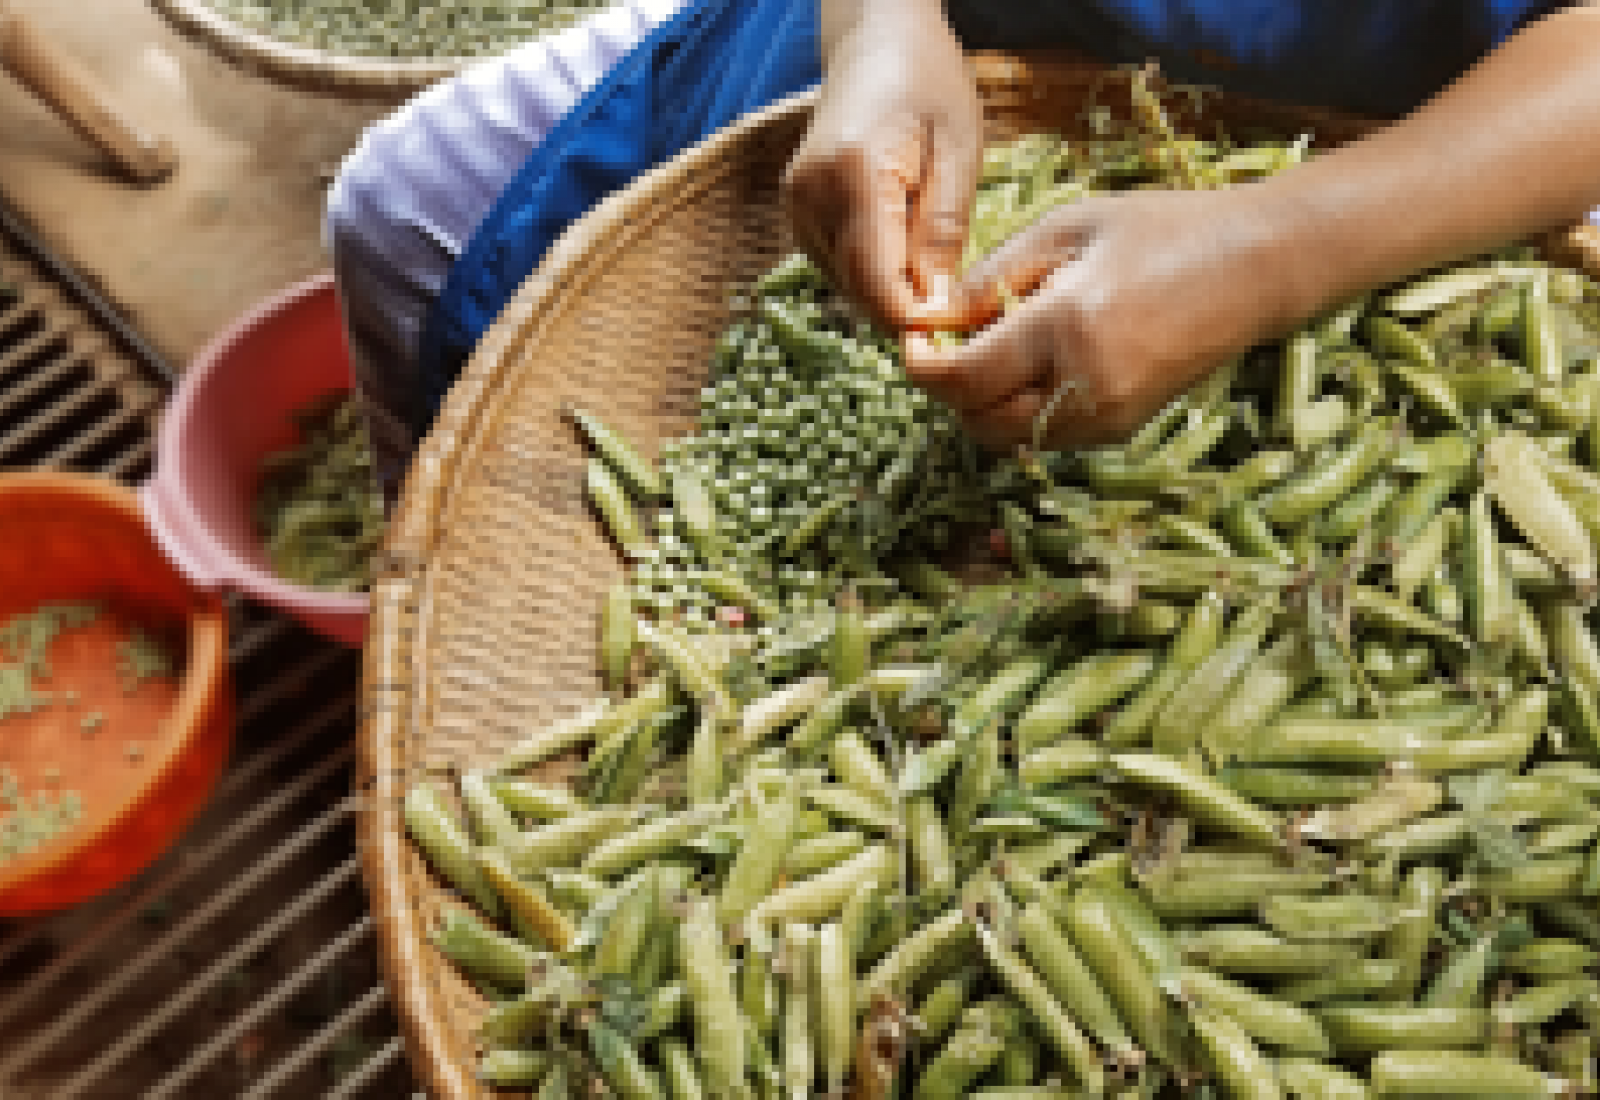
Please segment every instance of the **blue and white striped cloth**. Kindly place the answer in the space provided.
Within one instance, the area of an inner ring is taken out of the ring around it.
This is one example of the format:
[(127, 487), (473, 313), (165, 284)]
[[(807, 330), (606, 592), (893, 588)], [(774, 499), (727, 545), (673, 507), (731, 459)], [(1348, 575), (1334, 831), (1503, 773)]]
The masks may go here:
[(325, 232), (345, 313), (350, 356), (371, 427), (381, 483), (393, 492), (417, 443), (415, 405), (421, 398), (417, 359), (421, 330), (456, 261), (507, 184), (543, 137), (621, 57), (678, 10), (685, 0), (621, 0), (616, 5), (563, 32), (477, 64), (457, 78), (432, 86), (391, 116), (372, 126), (344, 163), (328, 198)]

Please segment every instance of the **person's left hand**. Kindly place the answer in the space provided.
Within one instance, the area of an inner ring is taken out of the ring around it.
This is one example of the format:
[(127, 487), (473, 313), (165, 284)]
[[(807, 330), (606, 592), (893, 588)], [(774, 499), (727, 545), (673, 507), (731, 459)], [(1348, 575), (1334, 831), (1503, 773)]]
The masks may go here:
[[(924, 335), (906, 337), (906, 367), (911, 380), (955, 408), (975, 437), (996, 447), (1029, 443), (1041, 411), (1052, 405), (1043, 439), (1051, 448), (1121, 442), (1167, 402), (1227, 359), (1298, 322), (1295, 248), (1282, 218), (1252, 198), (1252, 185), (1227, 191), (1135, 193), (1099, 198), (1058, 209), (1013, 238), (969, 272), (956, 299), (972, 324), (995, 320), (960, 347), (938, 348)], [(1021, 300), (998, 318), (1002, 286)]]

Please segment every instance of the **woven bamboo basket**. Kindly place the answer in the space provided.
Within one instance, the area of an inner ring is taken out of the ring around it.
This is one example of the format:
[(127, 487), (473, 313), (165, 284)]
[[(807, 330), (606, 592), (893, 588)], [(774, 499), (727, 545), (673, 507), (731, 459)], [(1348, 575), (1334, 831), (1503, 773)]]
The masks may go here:
[[(375, 586), (365, 671), (361, 772), (370, 810), (362, 818), (362, 853), (388, 974), (415, 1066), (437, 1100), (505, 1096), (476, 1082), (474, 1026), (487, 1006), (426, 940), (444, 904), (460, 904), (407, 842), (399, 807), (408, 784), (423, 771), (485, 762), (530, 729), (576, 710), (601, 693), (596, 656), (598, 607), (623, 566), (586, 504), (583, 482), (588, 450), (559, 411), (569, 402), (594, 411), (646, 450), (691, 426), (714, 342), (731, 318), (728, 290), (754, 277), (791, 249), (779, 205), (779, 180), (809, 118), (813, 99), (803, 95), (748, 117), (604, 202), (566, 234), (484, 339), (419, 453), (388, 539), (382, 580)], [(1060, 57), (980, 55), (975, 60), (991, 141), (1039, 130), (1080, 132), (1082, 109), (1109, 78), (1105, 67)], [(1290, 135), (1309, 130), (1324, 145), (1354, 138), (1373, 123), (1316, 110), (1210, 95), (1198, 120), (1191, 97), (1179, 93), (1168, 104), (1190, 126), (1214, 119), (1238, 136), (1253, 127)], [(1596, 271), (1593, 236), (1577, 236), (1577, 258)]]
[(442, 79), (448, 78), (474, 62), (476, 58), (452, 58), (401, 60), (333, 54), (283, 41), (251, 30), (224, 16), (204, 0), (150, 0), (154, 8), (183, 34), (243, 70), (292, 87), (346, 98), (398, 102)]

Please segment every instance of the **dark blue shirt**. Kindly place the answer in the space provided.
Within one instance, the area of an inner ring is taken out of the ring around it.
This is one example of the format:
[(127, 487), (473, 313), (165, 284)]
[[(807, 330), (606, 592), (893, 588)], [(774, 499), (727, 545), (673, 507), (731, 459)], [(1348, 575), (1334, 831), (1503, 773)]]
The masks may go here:
[(1526, 22), (1567, 4), (1521, 0), (1014, 0), (947, 0), (946, 11), (964, 42), (998, 49), (1066, 45), (1119, 64), (1156, 59), (1169, 77), (1183, 81), (1214, 84), (1245, 94), (1374, 114), (1402, 114), (1427, 99)]

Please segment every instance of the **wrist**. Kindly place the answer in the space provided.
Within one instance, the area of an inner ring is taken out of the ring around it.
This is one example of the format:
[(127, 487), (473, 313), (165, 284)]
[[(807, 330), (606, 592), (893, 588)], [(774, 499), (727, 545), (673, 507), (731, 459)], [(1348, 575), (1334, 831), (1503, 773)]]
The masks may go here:
[(820, 40), (822, 57), (825, 65), (831, 63), (835, 56), (853, 40), (865, 33), (876, 35), (887, 32), (900, 37), (908, 25), (949, 33), (942, 0), (822, 0), (820, 8)]
[(1288, 181), (1284, 176), (1240, 187), (1230, 193), (1249, 207), (1244, 214), (1257, 222), (1259, 235), (1254, 244), (1252, 260), (1261, 276), (1263, 297), (1260, 310), (1267, 338), (1278, 336), (1339, 305), (1359, 288), (1346, 288), (1337, 276), (1342, 269), (1332, 254), (1314, 203), (1297, 187), (1271, 186)]

